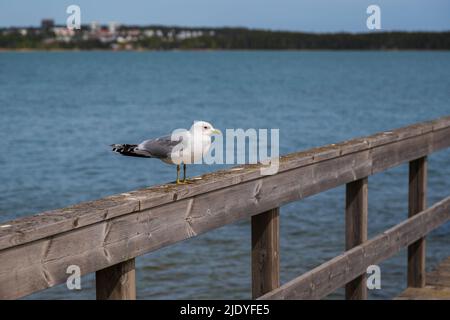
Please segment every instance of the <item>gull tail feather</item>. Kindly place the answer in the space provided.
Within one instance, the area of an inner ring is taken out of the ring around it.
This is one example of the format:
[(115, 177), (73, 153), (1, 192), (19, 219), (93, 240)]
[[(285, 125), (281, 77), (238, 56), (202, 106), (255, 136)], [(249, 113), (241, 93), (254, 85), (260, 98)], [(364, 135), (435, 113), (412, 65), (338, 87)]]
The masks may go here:
[(145, 155), (141, 153), (137, 149), (137, 145), (135, 144), (111, 144), (110, 146), (112, 147), (112, 151), (120, 154), (125, 156), (140, 157), (150, 157), (147, 155)]

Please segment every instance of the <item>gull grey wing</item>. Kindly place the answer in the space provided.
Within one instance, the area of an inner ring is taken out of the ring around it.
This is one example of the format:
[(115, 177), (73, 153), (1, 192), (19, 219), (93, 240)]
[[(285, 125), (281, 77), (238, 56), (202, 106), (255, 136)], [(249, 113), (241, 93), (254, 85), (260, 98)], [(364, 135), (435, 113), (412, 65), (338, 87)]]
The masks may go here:
[(164, 136), (154, 139), (146, 140), (139, 144), (135, 150), (139, 153), (145, 154), (146, 156), (158, 158), (163, 159), (169, 158), (173, 148), (177, 145), (183, 141), (182, 137), (179, 137), (179, 139), (174, 141), (171, 140), (171, 136)]

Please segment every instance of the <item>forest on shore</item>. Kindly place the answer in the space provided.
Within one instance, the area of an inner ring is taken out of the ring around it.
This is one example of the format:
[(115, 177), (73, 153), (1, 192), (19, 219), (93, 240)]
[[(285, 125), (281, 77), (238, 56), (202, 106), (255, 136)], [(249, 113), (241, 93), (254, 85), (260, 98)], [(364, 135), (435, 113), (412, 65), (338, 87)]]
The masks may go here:
[(112, 50), (227, 50), (313, 50), (321, 49), (332, 50), (450, 50), (450, 31), (444, 32), (387, 32), (347, 33), (313, 33), (278, 31), (238, 28), (197, 28), (161, 26), (121, 26), (115, 30), (110, 30), (106, 27), (101, 27), (97, 30), (93, 30), (86, 26), (71, 32), (66, 32), (64, 26), (50, 28), (6, 28), (0, 29), (0, 49), (23, 50), (27, 49), (48, 50), (57, 49), (62, 50), (66, 49), (91, 50), (97, 49)]

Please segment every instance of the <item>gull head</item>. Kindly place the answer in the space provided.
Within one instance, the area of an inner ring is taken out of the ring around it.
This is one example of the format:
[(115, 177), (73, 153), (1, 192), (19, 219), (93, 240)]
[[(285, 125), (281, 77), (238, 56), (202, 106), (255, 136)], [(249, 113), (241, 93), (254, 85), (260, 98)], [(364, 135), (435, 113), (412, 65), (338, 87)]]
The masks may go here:
[(221, 130), (216, 129), (209, 123), (205, 121), (195, 121), (190, 130), (191, 132), (192, 133), (199, 134), (210, 137), (215, 134), (221, 134)]

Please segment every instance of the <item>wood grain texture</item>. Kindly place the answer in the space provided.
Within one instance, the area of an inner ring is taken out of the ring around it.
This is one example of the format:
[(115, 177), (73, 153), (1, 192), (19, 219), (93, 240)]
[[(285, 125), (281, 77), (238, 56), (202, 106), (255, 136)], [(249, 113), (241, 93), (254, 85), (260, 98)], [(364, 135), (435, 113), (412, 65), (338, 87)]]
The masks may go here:
[[(72, 230), (134, 212), (152, 208), (179, 200), (237, 185), (241, 183), (264, 178), (260, 173), (260, 165), (248, 165), (204, 175), (202, 179), (191, 185), (161, 185), (121, 194), (94, 201), (83, 203), (63, 209), (53, 210), (37, 215), (3, 223), (10, 226), (6, 228), (0, 228), (0, 249), (4, 249)], [(371, 171), (367, 175), (382, 171), (406, 161), (411, 161), (427, 154), (450, 146), (450, 117), (444, 117), (439, 119), (369, 136), (364, 138), (359, 138), (291, 154), (281, 157), (279, 173), (287, 172), (291, 170), (332, 159), (338, 159), (351, 154), (355, 157), (350, 161), (357, 161), (358, 157), (367, 153), (368, 170)], [(358, 179), (356, 177), (349, 181)]]
[[(367, 241), (368, 221), (368, 178), (363, 178), (347, 184), (346, 187), (346, 232), (346, 250), (349, 250)], [(367, 299), (366, 273), (365, 273), (348, 283), (345, 287), (345, 295), (347, 300), (363, 300)]]
[[(425, 209), (427, 205), (427, 157), (423, 157), (410, 162), (409, 167), (409, 189), (408, 216), (411, 217), (417, 214)], [(407, 283), (409, 287), (421, 288), (425, 286), (425, 279), (426, 273), (425, 269), (426, 249), (426, 243), (425, 236), (408, 246), (407, 263)]]
[(444, 260), (436, 267), (431, 271), (427, 274), (426, 280), (426, 284), (432, 286), (442, 286), (450, 288), (450, 257), (448, 257)]
[(437, 286), (439, 287), (431, 286), (425, 286), (422, 288), (408, 288), (398, 296), (394, 300), (450, 300), (450, 288), (443, 287)]
[(311, 270), (297, 278), (292, 280), (278, 288), (260, 297), (260, 299), (321, 299), (347, 283), (353, 280), (359, 275), (364, 273), (369, 265), (376, 264), (390, 257), (444, 223), (450, 219), (450, 197), (448, 197), (433, 206), (369, 240)]
[(426, 283), (424, 287), (418, 288), (414, 287), (410, 287), (400, 294), (396, 299), (401, 300), (450, 300), (450, 257), (448, 257), (430, 272), (426, 276)]
[(80, 265), (82, 274), (94, 272), (214, 229), (283, 205), (362, 178), (450, 146), (450, 117), (327, 146), (287, 155), (280, 159), (280, 171), (274, 176), (260, 176), (260, 165), (250, 165), (204, 175), (201, 180), (189, 185), (163, 185), (130, 192), (74, 206), (4, 223), (9, 227), (0, 228), (0, 298), (17, 298), (53, 286), (66, 280), (65, 271), (68, 265), (75, 264)]
[(97, 300), (136, 300), (136, 287), (135, 264), (135, 259), (131, 259), (106, 268), (96, 272), (96, 296)]
[[(368, 172), (367, 152), (355, 156), (351, 154), (342, 157), (321, 162), (257, 180), (245, 182), (235, 186), (210, 192), (156, 207), (120, 216), (63, 233), (0, 251), (0, 298), (3, 294), (14, 299), (65, 281), (65, 269), (68, 265), (75, 264), (80, 265), (82, 274), (93, 272), (160, 248), (268, 210), (297, 199), (302, 198), (339, 185), (353, 179), (360, 174)], [(339, 162), (340, 171), (336, 171), (334, 165), (328, 161)], [(23, 257), (28, 257), (25, 265), (21, 263)], [(33, 273), (33, 281), (26, 280)], [(230, 199), (224, 202), (216, 199)], [(13, 288), (7, 291), (2, 288)], [(34, 251), (30, 256), (29, 251)]]
[(264, 294), (278, 287), (279, 287), (280, 258), (279, 257), (279, 209), (277, 208), (260, 214), (252, 216), (251, 220), (252, 254), (252, 297), (255, 299)]

